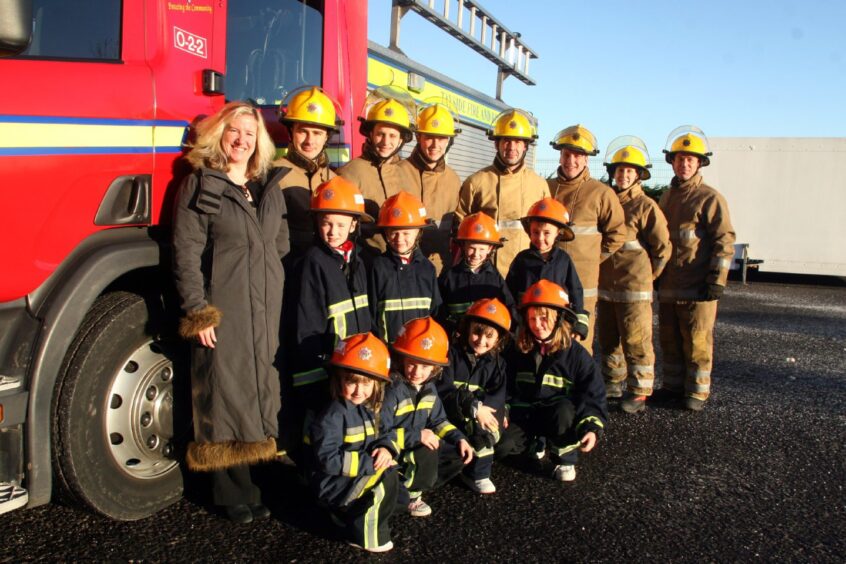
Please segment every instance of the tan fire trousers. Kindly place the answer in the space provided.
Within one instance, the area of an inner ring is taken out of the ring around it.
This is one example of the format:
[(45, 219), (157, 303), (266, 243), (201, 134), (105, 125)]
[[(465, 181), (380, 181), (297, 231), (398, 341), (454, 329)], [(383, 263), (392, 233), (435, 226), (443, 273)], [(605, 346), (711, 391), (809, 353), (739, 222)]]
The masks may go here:
[(713, 357), (713, 334), (717, 310), (717, 301), (700, 302), (661, 303), (659, 307), (659, 329), (663, 358), (663, 388), (702, 400), (707, 400), (710, 394), (711, 376)]
[(653, 329), (652, 302), (644, 301), (625, 303), (600, 300), (597, 313), (597, 330), (599, 344), (602, 352), (601, 363), (603, 377), (606, 383), (620, 383), (626, 380), (628, 391), (636, 395), (650, 396), (653, 390), (655, 357), (652, 343)]

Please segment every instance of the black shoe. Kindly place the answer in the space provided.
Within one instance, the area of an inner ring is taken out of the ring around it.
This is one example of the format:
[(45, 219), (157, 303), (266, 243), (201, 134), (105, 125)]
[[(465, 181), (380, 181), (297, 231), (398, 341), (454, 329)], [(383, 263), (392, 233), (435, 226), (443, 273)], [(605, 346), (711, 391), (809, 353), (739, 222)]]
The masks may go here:
[(691, 397), (684, 397), (684, 406), (687, 410), (696, 411), (702, 411), (704, 408), (705, 402), (706, 401)]
[(621, 410), (627, 413), (638, 413), (646, 408), (646, 404), (647, 396), (641, 395), (630, 394), (621, 401)]
[(622, 383), (618, 382), (606, 382), (605, 385), (607, 398), (620, 398), (623, 394)]
[(253, 515), (248, 505), (244, 504), (239, 504), (237, 505), (226, 506), (226, 514), (229, 520), (236, 523), (245, 524), (251, 523), (253, 520)]
[(260, 503), (250, 504), (248, 506), (254, 520), (265, 519), (271, 515), (271, 511), (267, 507)]

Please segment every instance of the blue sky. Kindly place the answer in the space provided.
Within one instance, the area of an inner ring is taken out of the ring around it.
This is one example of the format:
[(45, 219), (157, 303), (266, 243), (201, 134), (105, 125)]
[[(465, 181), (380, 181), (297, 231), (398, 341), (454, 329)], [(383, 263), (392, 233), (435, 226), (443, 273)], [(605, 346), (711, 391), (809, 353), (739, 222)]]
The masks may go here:
[[(709, 137), (746, 136), (846, 137), (846, 0), (720, 0), (692, 2), (669, 1), (482, 0), (482, 5), (540, 55), (529, 68), (538, 85), (530, 87), (512, 77), (505, 82), (504, 97), (506, 103), (532, 111), (540, 121), (538, 159), (557, 158), (547, 142), (563, 127), (579, 122), (590, 128), (597, 137), (602, 154), (613, 137), (628, 133), (645, 139), (653, 161), (660, 160), (667, 134), (677, 126), (690, 123), (700, 126)], [(403, 18), (401, 48), (410, 57), (493, 97), (495, 93), (496, 66), (413, 12)], [(369, 0), (369, 38), (382, 45), (388, 45), (391, 0)]]

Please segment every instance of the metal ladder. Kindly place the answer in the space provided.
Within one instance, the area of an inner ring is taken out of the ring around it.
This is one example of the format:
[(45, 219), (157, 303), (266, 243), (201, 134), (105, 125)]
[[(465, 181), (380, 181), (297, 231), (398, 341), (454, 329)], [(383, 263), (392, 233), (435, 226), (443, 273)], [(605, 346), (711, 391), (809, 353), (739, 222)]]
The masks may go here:
[[(417, 13), (471, 48), (498, 66), (496, 93), (496, 98), (502, 101), (502, 84), (507, 77), (514, 76), (529, 86), (537, 84), (529, 75), (529, 63), (531, 59), (538, 59), (537, 54), (520, 40), (520, 33), (512, 32), (505, 27), (475, 0), (437, 0), (443, 7), (439, 10), (435, 9), (436, 0), (393, 0), (391, 22), (390, 49), (403, 53), (399, 46), (401, 20), (411, 10)], [(457, 1), (457, 8), (452, 14), (450, 9)], [(469, 18), (469, 25), (464, 24)]]

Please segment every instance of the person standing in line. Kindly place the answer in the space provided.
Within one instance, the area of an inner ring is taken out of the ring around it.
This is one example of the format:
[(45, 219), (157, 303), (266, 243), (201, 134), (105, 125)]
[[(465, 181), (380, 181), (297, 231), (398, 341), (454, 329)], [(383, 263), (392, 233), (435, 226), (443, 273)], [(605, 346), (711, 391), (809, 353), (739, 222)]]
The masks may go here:
[(704, 182), (700, 169), (711, 163), (707, 139), (700, 128), (688, 125), (679, 127), (670, 134), (664, 152), (675, 173), (669, 189), (661, 196), (660, 206), (666, 217), (673, 247), (672, 257), (659, 280), (659, 329), (663, 358), (663, 386), (672, 393), (684, 396), (684, 407), (694, 411), (701, 411), (710, 395), (713, 358), (713, 331), (716, 320), (717, 304), (724, 291), (734, 251), (735, 235), (725, 197)]
[(621, 404), (623, 412), (634, 413), (644, 409), (647, 397), (651, 395), (654, 387), (653, 315), (652, 310), (653, 281), (661, 274), (669, 259), (672, 249), (666, 220), (657, 203), (644, 193), (641, 182), (650, 178), (648, 153), (642, 140), (633, 136), (621, 136), (612, 141), (606, 152), (606, 168), (625, 214), (627, 232), (624, 244), (600, 266), (597, 324), (598, 339), (602, 353), (601, 362), (607, 397), (622, 397), (622, 382), (627, 382), (627, 393)]
[(550, 144), (560, 152), (560, 163), (556, 178), (549, 180), (549, 190), (554, 198), (565, 205), (571, 216), (571, 229), (576, 236), (572, 241), (560, 243), (562, 249), (566, 251), (574, 262), (583, 290), (585, 313), (578, 313), (580, 323), (587, 324), (588, 332), (581, 342), (589, 354), (593, 354), (593, 344), (600, 263), (617, 251), (625, 240), (624, 213), (617, 197), (608, 186), (592, 178), (588, 166), (588, 157), (598, 154), (597, 142), (592, 133), (582, 125), (574, 125), (561, 130)]

